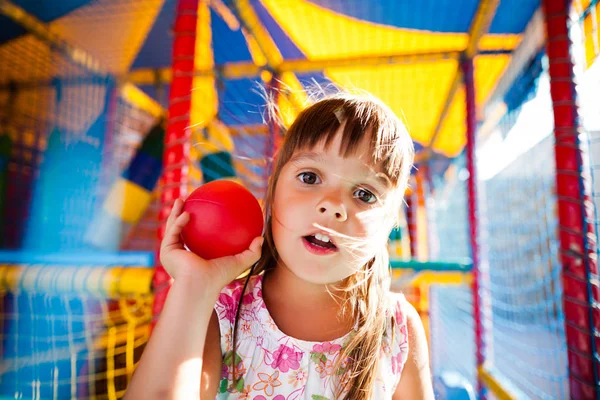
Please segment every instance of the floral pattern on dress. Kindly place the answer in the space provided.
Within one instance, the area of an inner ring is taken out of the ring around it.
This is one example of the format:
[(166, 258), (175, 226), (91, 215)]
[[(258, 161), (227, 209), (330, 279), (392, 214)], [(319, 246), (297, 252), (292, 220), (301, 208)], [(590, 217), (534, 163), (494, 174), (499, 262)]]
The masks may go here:
[[(348, 361), (338, 362), (341, 352), (356, 332), (352, 331), (339, 339), (322, 342), (309, 342), (293, 338), (281, 332), (271, 317), (262, 298), (262, 274), (250, 278), (245, 295), (241, 298), (244, 280), (236, 280), (222, 290), (215, 305), (221, 332), (221, 349), (223, 356), (222, 374), (217, 399), (270, 400), (329, 400), (335, 398), (335, 388), (342, 378)], [(390, 399), (400, 379), (400, 375), (408, 354), (408, 339), (406, 321), (401, 305), (404, 300), (402, 295), (392, 294), (395, 307), (390, 315), (395, 317), (396, 323), (385, 332), (380, 353), (381, 359), (374, 389), (374, 399)], [(232, 351), (232, 330), (241, 297), (240, 317), (238, 324), (236, 353)], [(237, 379), (234, 385), (234, 372)], [(334, 370), (339, 363), (339, 370)]]

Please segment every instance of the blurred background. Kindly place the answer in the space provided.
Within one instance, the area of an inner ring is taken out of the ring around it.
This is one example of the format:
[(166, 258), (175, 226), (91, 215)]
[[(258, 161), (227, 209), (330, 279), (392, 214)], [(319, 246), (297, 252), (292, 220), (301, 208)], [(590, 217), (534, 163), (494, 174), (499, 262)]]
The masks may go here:
[[(170, 283), (156, 256), (163, 226), (174, 200), (206, 182), (224, 178), (239, 180), (261, 200), (264, 196), (271, 160), (290, 122), (310, 101), (304, 90), (335, 85), (368, 91), (381, 98), (406, 122), (418, 150), (405, 207), (398, 211), (403, 223), (389, 238), (394, 290), (403, 291), (421, 314), (428, 334), (435, 387), (439, 399), (600, 399), (597, 242), (600, 142), (600, 2), (594, 0), (55, 0), (0, 0), (0, 399), (121, 399), (162, 307)], [(265, 123), (266, 97), (273, 97), (282, 111), (283, 124)]]

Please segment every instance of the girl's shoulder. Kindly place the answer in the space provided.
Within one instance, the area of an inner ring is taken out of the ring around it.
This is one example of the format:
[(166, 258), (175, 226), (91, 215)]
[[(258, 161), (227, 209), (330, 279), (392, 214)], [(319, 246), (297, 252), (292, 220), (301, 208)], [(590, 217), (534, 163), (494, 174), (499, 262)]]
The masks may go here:
[[(261, 290), (262, 288), (262, 279), (263, 275), (261, 274), (259, 275), (253, 275), (249, 277), (245, 277), (234, 280), (224, 287), (221, 291), (221, 295), (227, 295), (233, 297), (238, 302), (243, 291), (246, 294), (254, 292), (256, 289)], [(244, 291), (244, 288), (245, 283), (248, 278), (248, 282)]]
[(407, 350), (408, 340), (408, 317), (414, 309), (403, 294), (394, 292), (390, 292), (388, 295), (387, 309), (389, 326), (388, 331), (392, 331), (392, 337), (396, 337), (395, 341)]
[(395, 388), (399, 382), (401, 373), (408, 358), (409, 348), (408, 322), (407, 317), (411, 312), (412, 305), (407, 300), (403, 294), (399, 293), (390, 292), (387, 297), (388, 301), (387, 307), (388, 313), (388, 324), (383, 342), (384, 352), (388, 354), (386, 364), (391, 371), (393, 379), (393, 383), (390, 387)]
[(406, 321), (406, 315), (412, 305), (408, 301), (404, 295), (404, 294), (396, 292), (389, 292), (387, 298), (387, 309), (390, 317), (394, 317), (398, 324), (403, 322), (405, 325)]
[(214, 307), (218, 317), (222, 329), (227, 328), (228, 325), (234, 323), (238, 312), (238, 304), (240, 309), (239, 312), (244, 313), (246, 309), (251, 309), (262, 300), (262, 274), (260, 275), (255, 275), (234, 280), (222, 289), (218, 297)]

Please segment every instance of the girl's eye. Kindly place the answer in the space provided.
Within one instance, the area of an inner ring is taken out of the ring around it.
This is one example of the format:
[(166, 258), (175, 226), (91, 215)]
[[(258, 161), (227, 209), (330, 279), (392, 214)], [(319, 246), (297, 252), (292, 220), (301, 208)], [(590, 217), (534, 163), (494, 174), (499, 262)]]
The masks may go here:
[(313, 185), (319, 183), (320, 181), (318, 177), (315, 173), (311, 172), (303, 172), (298, 175), (298, 177), (302, 183)]
[(360, 188), (355, 191), (353, 195), (360, 200), (365, 203), (371, 204), (376, 202), (377, 198), (374, 194), (369, 191), (365, 189)]

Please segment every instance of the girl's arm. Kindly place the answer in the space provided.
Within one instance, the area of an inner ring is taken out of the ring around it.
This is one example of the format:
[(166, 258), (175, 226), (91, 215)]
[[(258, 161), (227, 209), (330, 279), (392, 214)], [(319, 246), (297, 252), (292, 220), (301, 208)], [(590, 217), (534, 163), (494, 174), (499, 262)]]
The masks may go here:
[(392, 398), (393, 400), (406, 399), (413, 399), (434, 400), (432, 380), (429, 363), (428, 347), (425, 333), (422, 322), (418, 313), (411, 304), (406, 301), (403, 304), (403, 310), (406, 314), (407, 320), (409, 350), (408, 357), (403, 369), (400, 381)]
[[(161, 244), (160, 255), (161, 263), (174, 280), (158, 322), (144, 351), (125, 396), (126, 400), (135, 400), (174, 399), (178, 400), (199, 399), (201, 390), (211, 392), (216, 386), (213, 381), (219, 378), (220, 359), (214, 348), (220, 349), (218, 321), (213, 314), (213, 309), (221, 289), (259, 259), (261, 251), (262, 238), (255, 238), (247, 250), (237, 255), (211, 260), (205, 260), (185, 249), (180, 236), (182, 229), (189, 220), (189, 214), (183, 212), (183, 200), (177, 199), (166, 224), (165, 236)], [(203, 393), (203, 398), (211, 397)], [(203, 367), (203, 359), (207, 363)]]
[(208, 287), (201, 282), (188, 280), (176, 280), (171, 288), (160, 318), (143, 353), (142, 357), (125, 396), (126, 400), (177, 399), (189, 399), (198, 400), (200, 396), (200, 383), (203, 355), (209, 324), (218, 293), (214, 288)]
[(203, 360), (200, 399), (215, 399), (218, 393), (220, 383), (222, 375), (222, 368), (221, 337), (218, 317), (215, 311), (213, 311), (209, 325), (204, 349)]

